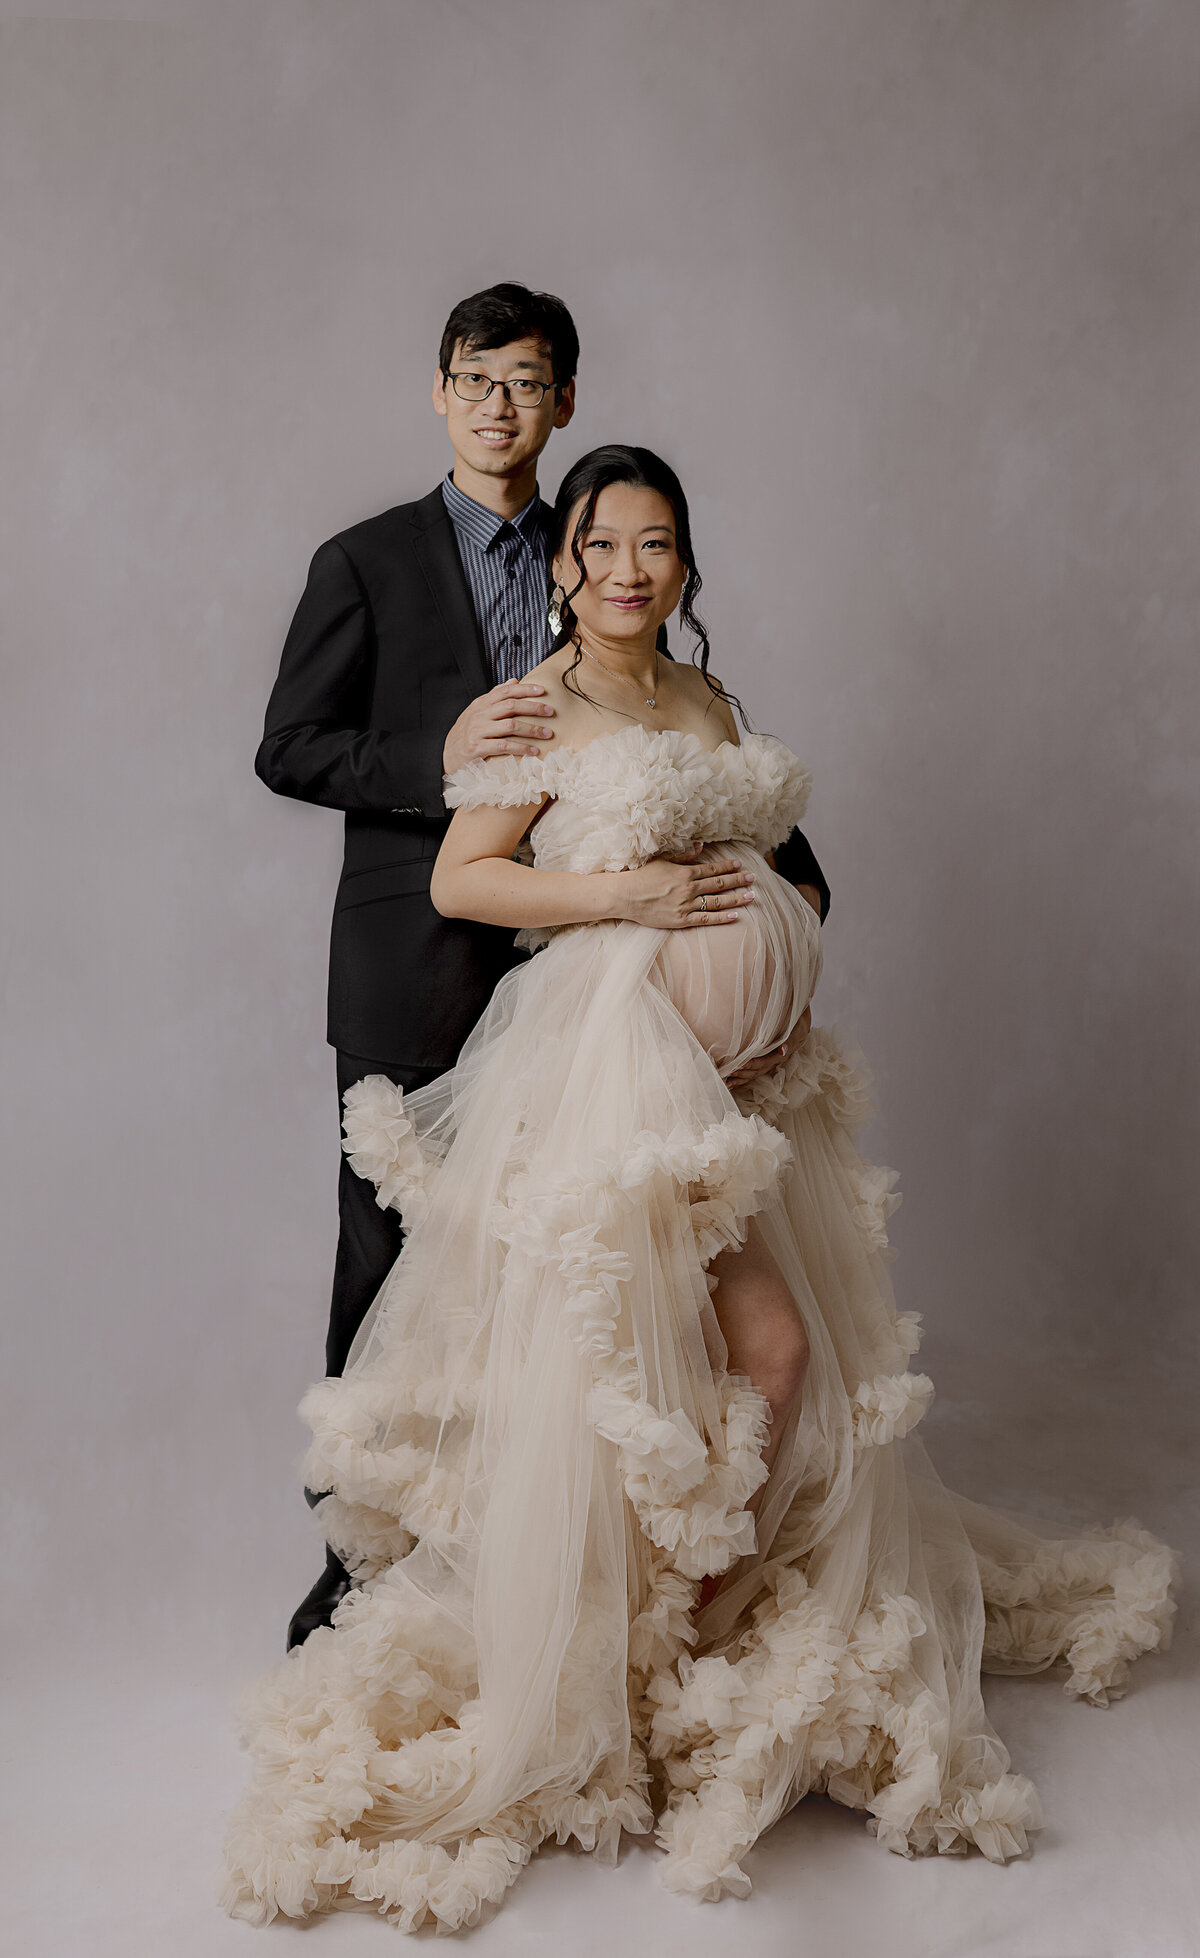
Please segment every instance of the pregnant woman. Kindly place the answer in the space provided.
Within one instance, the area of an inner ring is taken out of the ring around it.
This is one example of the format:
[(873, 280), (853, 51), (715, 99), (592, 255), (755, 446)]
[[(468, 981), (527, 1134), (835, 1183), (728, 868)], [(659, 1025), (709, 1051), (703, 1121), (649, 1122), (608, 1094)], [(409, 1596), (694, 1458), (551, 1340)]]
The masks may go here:
[[(1170, 1629), (1172, 1555), (1132, 1523), (1070, 1539), (965, 1502), (943, 1488), (914, 1434), (933, 1385), (911, 1367), (917, 1316), (895, 1310), (885, 1265), (893, 1175), (865, 1163), (852, 1138), (868, 1110), (863, 1076), (806, 1012), (822, 965), (818, 917), (769, 861), (805, 808), (809, 777), (778, 740), (739, 733), (729, 695), (708, 673), (686, 503), (674, 473), (644, 449), (604, 448), (571, 471), (556, 505), (557, 648), (537, 673), (557, 711), (553, 746), (464, 767), (446, 793), (457, 810), (435, 870), (434, 900), (444, 912), (520, 929), (543, 950), (504, 980), (453, 1071), (408, 1098), (376, 1076), (346, 1094), (346, 1150), (411, 1228), (345, 1372), (312, 1388), (302, 1408), (314, 1435), (304, 1469), (324, 1533), (360, 1581), (335, 1616), (264, 1681), (246, 1715), (257, 1772), (230, 1829), (227, 1907), (252, 1920), (372, 1904), (404, 1930), (472, 1924), (549, 1836), (614, 1860), (622, 1831), (657, 1832), (667, 1886), (700, 1899), (749, 1891), (740, 1859), (773, 1820), (813, 1789), (864, 1811), (881, 1842), (904, 1854), (976, 1846), (996, 1861), (1022, 1852), (1038, 1806), (985, 1717), (979, 1673), (1062, 1669), (1069, 1692), (1102, 1703)], [(675, 608), (700, 638), (698, 667), (661, 658), (658, 631)], [(668, 898), (697, 929), (667, 932), (637, 923), (638, 907)]]

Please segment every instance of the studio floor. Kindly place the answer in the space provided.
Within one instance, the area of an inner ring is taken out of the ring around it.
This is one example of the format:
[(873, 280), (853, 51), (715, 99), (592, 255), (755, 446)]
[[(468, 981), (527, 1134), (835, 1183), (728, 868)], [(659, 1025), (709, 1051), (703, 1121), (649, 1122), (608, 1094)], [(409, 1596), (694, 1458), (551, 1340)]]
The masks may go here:
[[(599, 1868), (573, 1850), (543, 1850), (491, 1918), (455, 1939), (481, 1958), (708, 1958), (737, 1951), (819, 1958), (1191, 1958), (1200, 1953), (1200, 1894), (1193, 1851), (1200, 1814), (1200, 1700), (1187, 1578), (1200, 1548), (1185, 1480), (1186, 1437), (1165, 1421), (1137, 1444), (1104, 1428), (1102, 1394), (1076, 1404), (1077, 1435), (1022, 1436), (1021, 1480), (1044, 1485), (1069, 1460), (1072, 1486), (1109, 1484), (1096, 1512), (1137, 1513), (1185, 1553), (1185, 1584), (1173, 1648), (1140, 1663), (1128, 1698), (1103, 1711), (1069, 1701), (1052, 1680), (989, 1682), (989, 1708), (1018, 1768), (1036, 1781), (1047, 1819), (1030, 1857), (999, 1869), (978, 1858), (902, 1861), (868, 1838), (861, 1818), (824, 1801), (807, 1801), (780, 1823), (749, 1857), (752, 1897), (695, 1907), (668, 1894), (655, 1878), (656, 1851), (627, 1841), (616, 1869)], [(202, 1636), (178, 1620), (117, 1651), (106, 1643), (68, 1665), (52, 1647), (30, 1653), (9, 1722), (3, 1842), (6, 1948), (27, 1958), (266, 1958), (273, 1952), (380, 1953), (395, 1948), (395, 1932), (371, 1913), (340, 1913), (302, 1927), (279, 1922), (264, 1931), (224, 1919), (215, 1903), (222, 1822), (244, 1779), (229, 1712), (239, 1685), (270, 1660), (288, 1598), (279, 1591), (306, 1568), (312, 1554), (298, 1537), (264, 1579), (237, 1637), (219, 1620)], [(948, 1477), (976, 1492), (980, 1462), (1000, 1456), (1000, 1429), (1017, 1425), (995, 1409), (963, 1421), (964, 1404), (944, 1397), (928, 1438)]]
[[(666, 1893), (655, 1878), (655, 1852), (629, 1842), (615, 1871), (559, 1848), (539, 1854), (492, 1919), (455, 1939), (483, 1958), (708, 1958), (736, 1951), (841, 1958), (888, 1952), (890, 1958), (1189, 1958), (1200, 1949), (1200, 1903), (1194, 1877), (1194, 1763), (1200, 1743), (1198, 1707), (1185, 1679), (1181, 1652), (1165, 1664), (1145, 1667), (1137, 1694), (1106, 1713), (1071, 1706), (1051, 1687), (1000, 1685), (989, 1694), (994, 1714), (1020, 1765), (1035, 1774), (1049, 1821), (1029, 1859), (1000, 1869), (974, 1858), (903, 1862), (869, 1840), (858, 1817), (812, 1800), (787, 1817), (749, 1858), (754, 1891), (749, 1900), (694, 1907)], [(224, 1919), (214, 1904), (220, 1818), (241, 1785), (222, 1681), (129, 1685), (103, 1705), (76, 1686), (28, 1703), (14, 1735), (18, 1761), (3, 1836), (13, 1863), (4, 1909), (14, 1952), (35, 1958), (268, 1958), (275, 1952), (378, 1954), (395, 1948), (396, 1933), (374, 1915), (341, 1913), (302, 1928), (278, 1922), (265, 1931)]]

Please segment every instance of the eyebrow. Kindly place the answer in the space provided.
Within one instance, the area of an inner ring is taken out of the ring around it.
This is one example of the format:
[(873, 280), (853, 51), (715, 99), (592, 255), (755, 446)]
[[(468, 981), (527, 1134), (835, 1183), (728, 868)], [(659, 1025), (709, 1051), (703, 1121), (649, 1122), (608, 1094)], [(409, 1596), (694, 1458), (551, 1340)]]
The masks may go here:
[[(645, 527), (635, 535), (643, 536), (654, 533), (659, 533), (674, 537), (675, 533), (674, 527), (653, 525)], [(615, 527), (593, 522), (589, 527), (588, 535), (596, 531), (614, 532)]]
[[(535, 370), (552, 366), (548, 357), (533, 360), (519, 360), (515, 365), (516, 370), (525, 369)], [(460, 357), (470, 365), (479, 366), (479, 355), (464, 355)]]

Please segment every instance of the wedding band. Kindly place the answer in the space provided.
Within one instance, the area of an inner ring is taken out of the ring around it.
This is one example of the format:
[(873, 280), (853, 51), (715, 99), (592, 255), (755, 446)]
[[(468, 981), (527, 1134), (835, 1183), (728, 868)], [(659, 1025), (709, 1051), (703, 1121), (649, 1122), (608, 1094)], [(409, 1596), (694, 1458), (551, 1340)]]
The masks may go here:
[(707, 911), (707, 894), (701, 894), (699, 908), (702, 913)]

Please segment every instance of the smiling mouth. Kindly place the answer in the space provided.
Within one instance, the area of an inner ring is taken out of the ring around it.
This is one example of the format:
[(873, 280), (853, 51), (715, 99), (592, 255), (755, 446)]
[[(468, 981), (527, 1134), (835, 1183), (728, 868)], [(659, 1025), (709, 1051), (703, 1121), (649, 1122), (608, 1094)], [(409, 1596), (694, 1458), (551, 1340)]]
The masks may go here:
[(516, 439), (516, 430), (488, 429), (477, 429), (472, 431), (481, 439), (493, 446), (501, 446)]
[(633, 610), (640, 609), (650, 602), (647, 597), (632, 597), (630, 598), (609, 598), (606, 602), (621, 609)]

